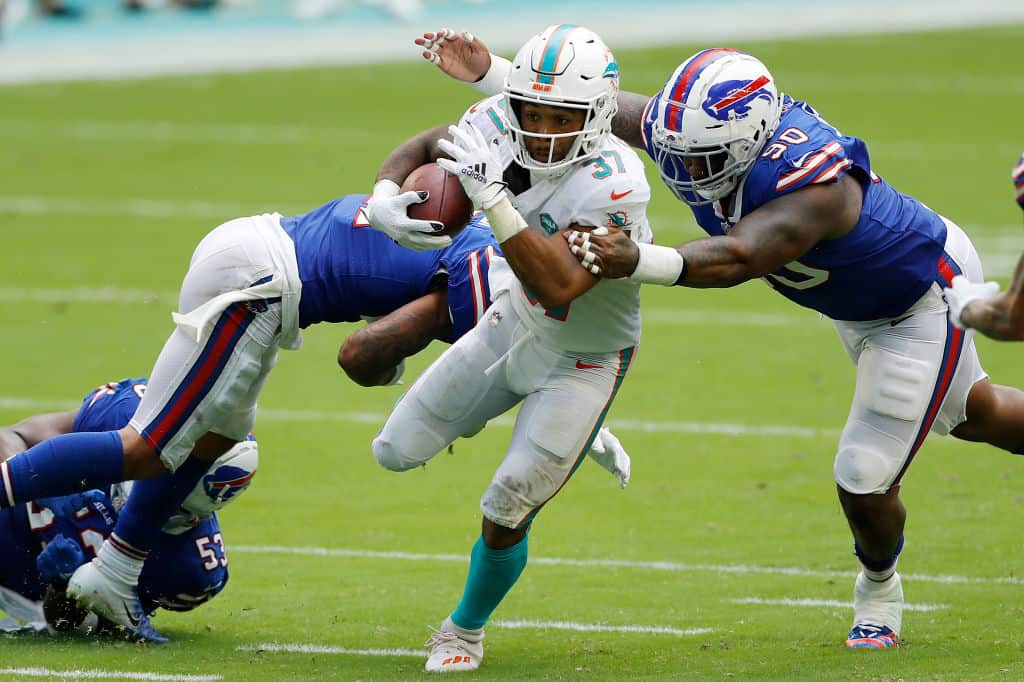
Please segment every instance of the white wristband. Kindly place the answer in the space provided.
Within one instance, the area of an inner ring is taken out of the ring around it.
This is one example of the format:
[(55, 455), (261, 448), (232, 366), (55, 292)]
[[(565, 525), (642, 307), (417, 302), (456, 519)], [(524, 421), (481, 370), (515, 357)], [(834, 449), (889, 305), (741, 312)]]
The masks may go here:
[(507, 196), (490, 208), (483, 210), (486, 216), (497, 241), (501, 244), (528, 227), (527, 223), (513, 206)]
[(386, 179), (381, 179), (376, 182), (372, 191), (372, 196), (381, 199), (393, 198), (400, 193), (400, 186), (392, 180)]
[(673, 286), (679, 278), (685, 266), (685, 261), (683, 257), (676, 249), (652, 244), (641, 243), (637, 245), (639, 250), (639, 257), (636, 269), (629, 277), (631, 280), (668, 286)]
[(503, 92), (505, 79), (511, 68), (511, 62), (504, 58), (490, 53), (491, 62), (490, 67), (484, 76), (479, 80), (471, 84), (472, 87), (486, 95), (493, 95)]

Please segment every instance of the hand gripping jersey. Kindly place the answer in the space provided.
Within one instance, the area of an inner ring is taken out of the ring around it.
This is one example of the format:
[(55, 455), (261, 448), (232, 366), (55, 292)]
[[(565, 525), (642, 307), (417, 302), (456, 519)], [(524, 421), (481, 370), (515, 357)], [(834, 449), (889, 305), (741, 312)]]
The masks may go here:
[[(652, 236), (646, 213), (650, 192), (641, 160), (633, 150), (618, 138), (610, 135), (593, 156), (572, 166), (563, 174), (551, 177), (528, 174), (513, 163), (513, 154), (505, 134), (507, 122), (503, 108), (504, 96), (496, 95), (474, 105), (461, 117), (460, 126), (475, 126), (496, 149), (498, 157), (504, 165), (513, 204), (531, 228), (549, 235), (574, 223), (586, 226), (610, 226), (629, 230), (634, 241), (651, 242)], [(564, 350), (586, 352), (612, 352), (635, 345), (640, 335), (639, 285), (627, 279), (602, 280), (589, 291), (559, 309), (546, 310), (537, 303), (536, 298), (513, 277), (502, 259), (493, 271), (492, 294), (508, 288), (518, 314), (532, 330)]]
[(301, 328), (320, 322), (354, 322), (364, 317), (382, 316), (426, 294), (434, 277), (440, 273), (448, 273), (449, 306), (453, 322), (452, 342), (470, 329), (490, 302), (487, 274), (491, 259), (498, 254), (497, 245), (482, 215), (475, 216), (467, 227), (454, 238), (451, 246), (441, 250), (418, 252), (400, 246), (384, 234), (371, 228), (364, 212), (368, 194), (343, 196), (305, 214), (281, 218), (281, 225), (294, 241), (302, 286), (299, 313)]
[[(866, 145), (861, 139), (842, 135), (807, 104), (783, 95), (783, 110), (778, 127), (738, 186), (730, 213), (724, 214), (721, 202), (691, 207), (698, 223), (710, 235), (723, 235), (742, 218), (773, 199), (813, 184), (835, 182), (845, 174), (850, 174), (862, 185), (864, 198), (859, 221), (847, 235), (835, 240), (821, 241), (796, 260), (764, 279), (787, 298), (836, 320), (862, 321), (897, 317), (912, 306), (941, 275), (939, 270), (946, 240), (946, 227), (940, 216), (920, 202), (895, 190), (872, 171)], [(654, 158), (651, 142), (651, 123), (658, 109), (656, 96), (645, 111), (643, 134), (649, 155)]]
[[(33, 502), (0, 511), (0, 545), (3, 549), (3, 559), (0, 563), (0, 584), (34, 601), (43, 599), (47, 585), (39, 578), (35, 559), (49, 542), (58, 535), (79, 542), (87, 561), (92, 559), (116, 524), (118, 510), (123, 502), (121, 486), (105, 491), (101, 498), (65, 517)], [(178, 534), (162, 533), (149, 555), (140, 578), (138, 594), (147, 613), (159, 607), (174, 610), (188, 610), (210, 599), (223, 589), (228, 580), (227, 559), (218, 520), (215, 514)], [(126, 424), (140, 401), (146, 385), (145, 378), (133, 378), (102, 386), (86, 395), (74, 423), (74, 431), (106, 431), (120, 428)]]

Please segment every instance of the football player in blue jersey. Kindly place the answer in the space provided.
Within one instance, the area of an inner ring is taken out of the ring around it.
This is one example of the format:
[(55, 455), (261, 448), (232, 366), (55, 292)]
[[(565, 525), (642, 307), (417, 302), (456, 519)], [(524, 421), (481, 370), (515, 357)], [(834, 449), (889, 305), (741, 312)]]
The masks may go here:
[[(0, 509), (35, 500), (97, 489), (125, 480), (137, 480), (115, 526), (93, 560), (80, 567), (69, 579), (67, 592), (83, 607), (151, 641), (162, 641), (149, 624), (138, 593), (139, 578), (164, 526), (215, 460), (247, 437), (255, 421), (257, 397), (280, 349), (297, 349), (301, 343), (299, 329), (321, 322), (350, 322), (382, 316), (348, 340), (339, 352), (339, 363), (352, 378), (365, 385), (397, 382), (403, 358), (425, 347), (434, 337), (451, 342), (469, 330), (489, 304), (488, 265), (497, 243), (479, 217), (455, 237), (433, 235), (433, 225), (405, 217), (407, 205), (426, 199), (426, 193), (408, 192), (377, 196), (371, 208), (403, 231), (402, 244), (413, 248), (444, 247), (437, 251), (415, 251), (399, 246), (369, 225), (367, 195), (345, 195), (305, 214), (289, 217), (267, 214), (229, 221), (209, 233), (197, 247), (182, 285), (175, 329), (155, 362), (146, 391), (129, 422), (117, 429), (56, 435), (0, 463)], [(611, 438), (608, 447), (596, 440), (592, 457), (622, 480), (629, 478), (625, 454)]]
[[(62, 497), (42, 499), (0, 510), (0, 543), (4, 548), (4, 559), (0, 564), (0, 608), (23, 623), (21, 627), (8, 619), (6, 629), (43, 629), (47, 624), (55, 630), (101, 631), (106, 623), (76, 606), (65, 594), (67, 580), (77, 568), (95, 555), (114, 526), (132, 483), (128, 482)], [(228, 561), (217, 512), (247, 489), (259, 464), (256, 439), (249, 437), (218, 458), (161, 530), (142, 571), (138, 587), (142, 610), (150, 615), (158, 608), (174, 611), (190, 611), (223, 591), (228, 579)], [(103, 385), (88, 393), (79, 409), (67, 412), (33, 415), (12, 426), (0, 427), (0, 461), (49, 438), (66, 433), (103, 431), (121, 427), (131, 418), (147, 387), (143, 377)], [(159, 642), (159, 636), (147, 631), (145, 637)]]
[[(952, 286), (944, 290), (950, 308), (950, 317), (959, 327), (973, 329), (997, 340), (1024, 341), (1024, 255), (1018, 263), (1009, 289), (1000, 296), (998, 282), (977, 283), (961, 276), (954, 277)], [(1011, 175), (1014, 185), (1016, 202), (1024, 210), (1024, 154), (1013, 168)]]
[[(889, 185), (872, 168), (864, 141), (840, 133), (808, 104), (778, 92), (770, 71), (755, 57), (730, 49), (707, 49), (682, 62), (654, 98), (621, 91), (612, 132), (651, 155), (666, 186), (691, 209), (699, 225), (711, 236), (673, 248), (636, 243), (612, 227), (607, 235), (567, 234), (581, 265), (603, 277), (700, 288), (729, 287), (760, 277), (785, 297), (830, 317), (857, 370), (856, 391), (833, 465), (839, 498), (852, 532), (861, 569), (855, 583), (853, 624), (845, 644), (860, 649), (898, 646), (904, 599), (896, 562), (902, 548), (906, 511), (898, 495), (902, 478), (929, 431), (987, 443), (1024, 455), (1024, 392), (990, 382), (977, 357), (972, 333), (954, 325), (942, 291), (958, 274), (977, 284), (983, 281), (980, 259), (966, 234), (952, 222)], [(499, 91), (510, 63), (491, 54), (473, 35), (444, 29), (417, 38), (425, 59), (488, 94)]]

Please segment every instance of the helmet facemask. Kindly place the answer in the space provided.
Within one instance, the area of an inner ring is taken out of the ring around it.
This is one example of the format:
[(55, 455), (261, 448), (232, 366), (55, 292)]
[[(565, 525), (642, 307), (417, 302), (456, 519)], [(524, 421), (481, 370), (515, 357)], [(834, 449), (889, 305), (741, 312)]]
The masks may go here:
[[(589, 157), (602, 146), (611, 129), (611, 121), (617, 110), (618, 68), (611, 53), (597, 35), (585, 28), (566, 25), (550, 27), (526, 43), (517, 54), (505, 83), (505, 108), (509, 124), (506, 133), (517, 164), (537, 174), (557, 174), (563, 172), (573, 164)], [(529, 111), (528, 103), (584, 113), (581, 124), (577, 129), (554, 133), (530, 132), (531, 122), (523, 118), (524, 106)], [(564, 154), (560, 153), (565, 140), (573, 140)]]

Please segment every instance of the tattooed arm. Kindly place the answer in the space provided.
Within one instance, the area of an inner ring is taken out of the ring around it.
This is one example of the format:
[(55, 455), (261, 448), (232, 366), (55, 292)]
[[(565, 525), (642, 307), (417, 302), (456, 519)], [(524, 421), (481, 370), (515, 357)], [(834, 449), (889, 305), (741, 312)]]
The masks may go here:
[(447, 339), (451, 333), (452, 325), (448, 307), (447, 287), (442, 287), (368, 324), (347, 339), (339, 349), (338, 364), (352, 380), (363, 386), (387, 385), (397, 378), (396, 374), (402, 361), (424, 349), (433, 339)]

